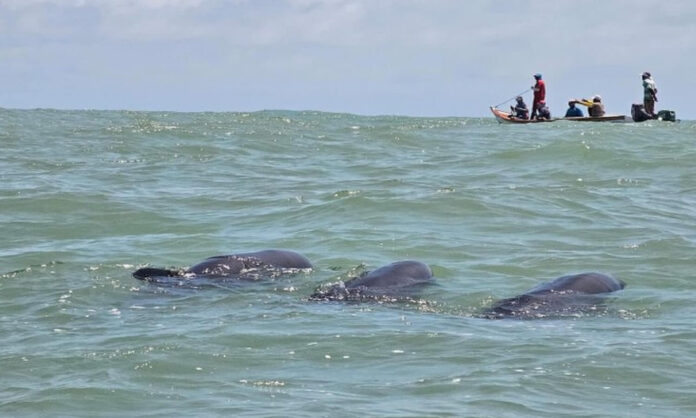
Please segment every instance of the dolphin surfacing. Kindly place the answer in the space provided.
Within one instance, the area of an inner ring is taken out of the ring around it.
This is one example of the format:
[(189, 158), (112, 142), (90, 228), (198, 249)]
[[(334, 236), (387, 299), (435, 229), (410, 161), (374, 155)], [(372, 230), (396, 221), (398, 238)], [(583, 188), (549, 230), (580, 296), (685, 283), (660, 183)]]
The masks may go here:
[(416, 293), (424, 286), (434, 283), (432, 271), (429, 266), (421, 262), (408, 260), (395, 262), (349, 280), (345, 282), (341, 281), (327, 287), (320, 287), (310, 296), (309, 300), (322, 301), (359, 301), (367, 299), (396, 298), (411, 296)]
[(509, 318), (532, 319), (552, 316), (575, 315), (585, 312), (596, 310), (603, 300), (602, 296), (608, 293), (621, 290), (625, 287), (625, 283), (610, 276), (600, 273), (590, 272), (563, 276), (549, 282), (542, 283), (522, 294), (514, 297), (497, 301), (483, 313), (482, 317), (490, 319)]
[(290, 270), (308, 269), (312, 268), (311, 262), (301, 254), (286, 250), (271, 250), (261, 251), (211, 257), (185, 270), (172, 270), (146, 267), (137, 270), (131, 274), (135, 279), (159, 283), (183, 282), (187, 280), (198, 278), (217, 280), (221, 279), (244, 280), (257, 280), (262, 277), (273, 277)]

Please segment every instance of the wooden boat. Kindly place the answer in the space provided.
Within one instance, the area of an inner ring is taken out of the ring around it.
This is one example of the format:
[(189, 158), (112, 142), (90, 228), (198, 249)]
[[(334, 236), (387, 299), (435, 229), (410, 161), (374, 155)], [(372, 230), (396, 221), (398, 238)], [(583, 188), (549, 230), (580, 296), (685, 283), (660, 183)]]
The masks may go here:
[(629, 122), (630, 118), (625, 115), (607, 115), (599, 117), (578, 117), (558, 118), (554, 118), (546, 120), (530, 120), (517, 118), (511, 114), (491, 106), (490, 109), (496, 119), (500, 123), (535, 123), (548, 122), (561, 121), (586, 122)]
[(500, 123), (513, 123), (524, 124), (533, 123), (550, 122), (556, 119), (542, 120), (536, 120), (524, 119), (518, 118), (509, 113), (503, 111), (495, 107), (491, 106), (490, 109), (496, 119)]

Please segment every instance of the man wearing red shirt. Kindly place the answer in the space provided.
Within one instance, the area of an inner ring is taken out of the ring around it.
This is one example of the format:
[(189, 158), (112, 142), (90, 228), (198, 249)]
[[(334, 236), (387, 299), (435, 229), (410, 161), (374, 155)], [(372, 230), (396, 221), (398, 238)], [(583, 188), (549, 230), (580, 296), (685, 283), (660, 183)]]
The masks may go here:
[(532, 88), (534, 91), (534, 95), (531, 115), (529, 119), (535, 119), (537, 115), (537, 111), (545, 104), (545, 84), (540, 73), (536, 73), (534, 76), (536, 83)]

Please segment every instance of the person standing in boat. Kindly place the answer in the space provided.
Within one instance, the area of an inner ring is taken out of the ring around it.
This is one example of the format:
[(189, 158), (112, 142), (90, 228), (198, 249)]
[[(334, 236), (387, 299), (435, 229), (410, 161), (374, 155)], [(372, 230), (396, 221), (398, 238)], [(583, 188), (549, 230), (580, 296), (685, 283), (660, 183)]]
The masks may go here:
[(657, 102), (657, 90), (655, 82), (652, 78), (650, 72), (643, 72), (641, 76), (643, 81), (642, 85), (644, 89), (644, 105), (645, 111), (649, 114), (654, 118), (656, 117), (654, 110), (655, 106), (655, 102)]
[(525, 120), (529, 119), (529, 110), (522, 97), (523, 96), (516, 96), (516, 105), (511, 107), (511, 112), (513, 116), (519, 119), (523, 119)]
[(605, 115), (605, 109), (601, 96), (595, 95), (592, 100), (584, 99), (576, 99), (575, 102), (582, 105), (586, 106), (588, 109), (588, 115), (591, 117), (600, 117)]
[(569, 108), (567, 110), (565, 116), (566, 118), (573, 117), (583, 117), (584, 115), (582, 109), (579, 108), (575, 106), (576, 102), (576, 101), (572, 100), (568, 102), (568, 104)]
[(542, 80), (542, 75), (539, 73), (534, 74), (534, 78), (536, 81), (535, 85), (531, 87), (534, 91), (534, 96), (531, 115), (531, 119), (535, 119), (538, 111), (541, 107), (545, 105), (545, 95), (546, 91), (545, 84), (544, 80)]

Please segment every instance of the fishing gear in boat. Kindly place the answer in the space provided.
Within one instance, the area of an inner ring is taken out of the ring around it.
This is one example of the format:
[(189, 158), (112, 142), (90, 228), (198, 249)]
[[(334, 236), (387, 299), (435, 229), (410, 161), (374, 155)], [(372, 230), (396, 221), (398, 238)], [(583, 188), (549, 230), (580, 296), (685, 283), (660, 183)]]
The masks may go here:
[(516, 99), (517, 97), (522, 95), (533, 89), (534, 88), (528, 88), (518, 94), (517, 94), (511, 98), (501, 103), (494, 106), (496, 108), (511, 101)]

